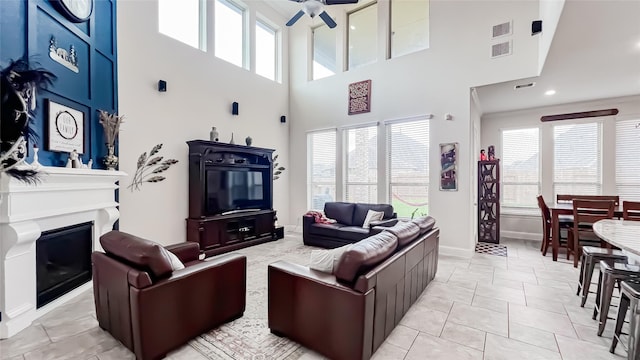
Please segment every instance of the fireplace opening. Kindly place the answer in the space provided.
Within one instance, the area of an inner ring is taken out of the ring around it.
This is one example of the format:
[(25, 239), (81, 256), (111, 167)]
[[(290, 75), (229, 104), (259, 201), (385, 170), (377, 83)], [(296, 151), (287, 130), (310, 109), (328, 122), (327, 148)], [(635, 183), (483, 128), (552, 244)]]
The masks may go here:
[(36, 242), (36, 259), (37, 299), (37, 309), (85, 283), (91, 280), (92, 275), (91, 271), (92, 233), (93, 221), (43, 232), (41, 236)]

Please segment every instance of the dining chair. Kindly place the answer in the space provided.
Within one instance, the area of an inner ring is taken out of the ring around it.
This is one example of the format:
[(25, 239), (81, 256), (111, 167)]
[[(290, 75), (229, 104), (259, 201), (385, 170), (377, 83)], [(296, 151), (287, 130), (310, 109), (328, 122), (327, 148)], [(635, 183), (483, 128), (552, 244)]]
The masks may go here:
[(623, 219), (626, 220), (631, 220), (640, 221), (640, 202), (623, 201)]
[(556, 203), (571, 203), (572, 201), (577, 199), (582, 200), (587, 200), (608, 201), (614, 201), (614, 207), (619, 205), (619, 196), (609, 195), (577, 195), (558, 194), (556, 197)]
[[(547, 251), (552, 242), (552, 238), (551, 234), (553, 227), (552, 227), (550, 210), (546, 204), (542, 195), (538, 195), (537, 198), (538, 205), (541, 211), (543, 228), (543, 236), (541, 246), (541, 251), (544, 257), (546, 255)], [(568, 233), (573, 225), (573, 218), (570, 214), (569, 216), (560, 216), (559, 221), (560, 229), (566, 229)], [(560, 238), (560, 247), (567, 248), (568, 241), (567, 243), (566, 238)], [(569, 252), (567, 249), (567, 260), (569, 257)]]
[(582, 292), (581, 307), (585, 305), (588, 296), (595, 265), (601, 261), (626, 261), (627, 257), (619, 250), (614, 250), (607, 248), (603, 248), (603, 243), (593, 231), (592, 225), (597, 221), (604, 219), (611, 219), (614, 215), (614, 201), (583, 200), (573, 200), (573, 208), (574, 222), (571, 231), (571, 235), (572, 246), (568, 249), (573, 252), (574, 258), (574, 267), (578, 266), (578, 254), (581, 255), (581, 263), (577, 296)]

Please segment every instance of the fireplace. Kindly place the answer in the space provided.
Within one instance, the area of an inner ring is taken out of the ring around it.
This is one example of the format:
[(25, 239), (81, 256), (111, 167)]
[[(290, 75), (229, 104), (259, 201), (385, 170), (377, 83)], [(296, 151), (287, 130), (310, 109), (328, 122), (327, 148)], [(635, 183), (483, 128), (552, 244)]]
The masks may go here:
[(36, 242), (36, 271), (37, 293), (37, 309), (79, 286), (91, 280), (91, 262), (93, 221), (43, 232), (41, 236)]

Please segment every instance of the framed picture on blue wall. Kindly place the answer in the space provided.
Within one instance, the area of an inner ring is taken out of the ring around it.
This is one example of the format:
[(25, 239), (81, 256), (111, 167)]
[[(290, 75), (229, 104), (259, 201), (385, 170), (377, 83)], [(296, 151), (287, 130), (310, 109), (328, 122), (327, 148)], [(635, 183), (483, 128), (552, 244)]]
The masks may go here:
[(84, 154), (84, 120), (85, 116), (84, 112), (72, 108), (55, 102), (48, 98), (47, 103), (48, 114), (47, 117), (48, 138), (46, 143), (49, 151), (67, 152), (69, 153), (74, 150), (79, 154)]

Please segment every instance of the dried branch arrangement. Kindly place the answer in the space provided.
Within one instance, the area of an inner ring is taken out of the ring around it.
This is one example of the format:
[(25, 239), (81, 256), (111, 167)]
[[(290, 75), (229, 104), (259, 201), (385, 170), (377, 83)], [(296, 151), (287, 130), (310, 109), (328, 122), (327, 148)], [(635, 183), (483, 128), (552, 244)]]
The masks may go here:
[(140, 188), (145, 182), (154, 183), (160, 182), (166, 179), (163, 175), (158, 175), (168, 170), (174, 164), (178, 163), (178, 160), (172, 159), (163, 160), (163, 156), (156, 156), (162, 148), (163, 144), (156, 144), (149, 153), (148, 156), (146, 151), (138, 158), (136, 171), (133, 178), (132, 182), (128, 187), (131, 191), (136, 190), (140, 190)]
[(281, 167), (277, 161), (279, 154), (273, 157), (273, 163), (274, 161), (273, 167), (274, 171), (273, 180), (275, 180), (279, 179), (279, 177), (286, 168), (282, 166)]
[(99, 110), (99, 122), (103, 127), (107, 144), (113, 146), (118, 136), (121, 124), (123, 123), (124, 115), (111, 114), (103, 110)]

